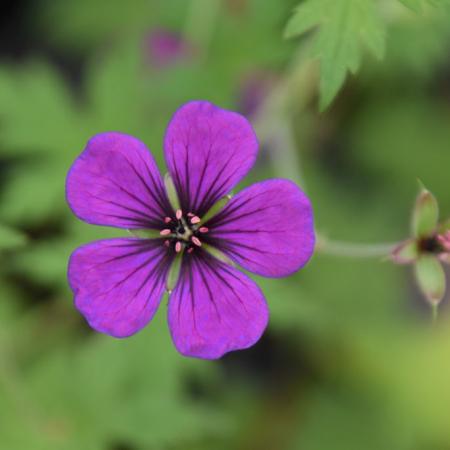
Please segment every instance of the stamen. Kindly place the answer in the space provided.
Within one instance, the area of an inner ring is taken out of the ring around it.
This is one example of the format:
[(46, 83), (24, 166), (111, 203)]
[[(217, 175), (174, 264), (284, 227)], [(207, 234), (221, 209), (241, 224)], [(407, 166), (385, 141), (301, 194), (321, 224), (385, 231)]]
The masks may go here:
[(181, 244), (178, 240), (175, 245), (175, 250), (178, 254), (181, 250)]
[(200, 222), (202, 220), (197, 216), (193, 216), (195, 217), (192, 217), (190, 221), (191, 221), (192, 224), (196, 224)]
[(169, 217), (165, 217), (164, 221), (166, 224), (171, 222), (172, 219)]
[(178, 209), (176, 212), (176, 216), (177, 220), (180, 220), (181, 219), (183, 214), (181, 209)]
[(200, 227), (199, 230), (201, 233), (206, 233), (210, 230), (206, 227)]
[(193, 243), (198, 246), (201, 247), (201, 245), (202, 245), (200, 240), (196, 237), (194, 236), (191, 238)]
[(170, 246), (170, 241), (169, 240), (165, 240), (164, 243), (165, 246), (168, 247)]
[(165, 236), (171, 234), (171, 230), (169, 229), (164, 229), (160, 231), (160, 235)]
[(189, 249), (188, 247), (187, 253), (190, 254), (195, 250), (193, 249), (195, 248), (191, 247)]
[(189, 212), (189, 213), (186, 215), (190, 218), (195, 216), (193, 213)]

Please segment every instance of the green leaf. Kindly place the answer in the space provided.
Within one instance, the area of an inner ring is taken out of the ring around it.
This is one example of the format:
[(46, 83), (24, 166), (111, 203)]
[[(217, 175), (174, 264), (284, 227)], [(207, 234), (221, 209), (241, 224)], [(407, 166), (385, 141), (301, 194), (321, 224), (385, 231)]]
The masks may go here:
[(0, 225), (0, 250), (4, 250), (11, 249), (24, 245), (26, 241), (26, 237), (20, 232), (14, 229), (1, 224)]
[(438, 224), (439, 213), (439, 209), (437, 201), (433, 194), (424, 187), (423, 186), (421, 191), (417, 197), (412, 219), (412, 229), (414, 236), (418, 237), (429, 236), (435, 232)]
[(446, 287), (446, 282), (444, 270), (440, 262), (433, 255), (424, 255), (417, 261), (415, 268), (416, 279), (421, 290), (427, 299), (432, 304), (438, 304), (442, 299), (445, 293)]
[(287, 38), (301, 35), (317, 26), (318, 28), (313, 43), (313, 56), (319, 58), (321, 63), (320, 78), (320, 109), (324, 110), (332, 101), (343, 84), (349, 71), (354, 74), (359, 70), (364, 46), (376, 57), (380, 59), (384, 56), (385, 36), (384, 25), (373, 0), (307, 0), (298, 6), (293, 16), (288, 23), (285, 32)]

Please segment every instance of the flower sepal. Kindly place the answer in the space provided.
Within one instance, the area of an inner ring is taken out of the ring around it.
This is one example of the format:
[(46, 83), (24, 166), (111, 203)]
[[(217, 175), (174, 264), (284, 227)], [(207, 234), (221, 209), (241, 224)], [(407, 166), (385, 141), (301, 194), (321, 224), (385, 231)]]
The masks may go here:
[(416, 200), (416, 201), (412, 217), (412, 232), (415, 237), (426, 237), (431, 235), (436, 232), (438, 224), (439, 212), (438, 202), (432, 193), (422, 185), (422, 187)]
[(397, 246), (392, 252), (390, 256), (392, 261), (397, 264), (412, 264), (418, 259), (420, 255), (417, 241), (414, 239), (409, 239), (404, 241)]
[(161, 237), (160, 234), (159, 230), (147, 229), (127, 229), (127, 231), (131, 236), (143, 239), (156, 239)]
[(438, 258), (431, 255), (422, 255), (415, 265), (415, 276), (419, 287), (430, 304), (434, 305), (438, 305), (444, 297), (446, 286), (445, 272)]
[(164, 183), (169, 201), (174, 210), (176, 210), (180, 209), (180, 203), (175, 185), (172, 178), (168, 172), (164, 176)]

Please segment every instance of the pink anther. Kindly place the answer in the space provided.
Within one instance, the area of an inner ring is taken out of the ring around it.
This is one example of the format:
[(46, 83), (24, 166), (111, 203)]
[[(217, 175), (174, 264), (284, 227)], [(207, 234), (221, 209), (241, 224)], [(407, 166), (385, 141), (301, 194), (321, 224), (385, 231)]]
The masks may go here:
[(169, 217), (165, 217), (164, 221), (166, 224), (171, 222), (172, 219)]
[(165, 236), (171, 234), (171, 230), (169, 229), (164, 229), (160, 231), (160, 235)]
[(201, 233), (206, 233), (210, 230), (206, 227), (200, 227), (199, 230)]
[(195, 216), (191, 218), (190, 221), (192, 224), (196, 224), (200, 222), (202, 220), (197, 216)]
[(175, 245), (175, 250), (178, 254), (181, 250), (181, 244), (178, 240)]
[(192, 239), (192, 242), (196, 245), (200, 247), (202, 245), (200, 240), (196, 237), (194, 236), (190, 239)]
[(177, 220), (180, 220), (181, 219), (183, 214), (181, 209), (178, 209), (176, 212), (176, 216)]

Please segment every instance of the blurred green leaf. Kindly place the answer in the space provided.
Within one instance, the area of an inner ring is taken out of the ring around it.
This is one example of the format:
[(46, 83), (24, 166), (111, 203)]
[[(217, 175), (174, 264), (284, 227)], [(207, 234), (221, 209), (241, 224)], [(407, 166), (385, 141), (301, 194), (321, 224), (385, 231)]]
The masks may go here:
[(2, 122), (2, 127), (0, 131), (1, 154), (15, 155), (20, 154), (46, 155), (53, 154), (59, 157), (69, 150), (67, 147), (78, 141), (83, 132), (82, 119), (75, 105), (75, 101), (61, 75), (47, 63), (34, 61), (21, 66), (0, 66), (0, 118)]
[(27, 240), (25, 236), (19, 231), (9, 227), (5, 225), (0, 224), (0, 250), (7, 250), (23, 246)]
[(385, 37), (384, 25), (379, 15), (376, 4), (371, 0), (307, 0), (298, 6), (293, 16), (288, 23), (285, 32), (287, 38), (301, 35), (318, 26), (313, 45), (313, 56), (319, 58), (321, 63), (320, 78), (320, 107), (323, 111), (330, 104), (345, 81), (348, 72), (355, 74), (359, 69), (361, 62), (364, 47), (371, 51), (377, 58), (381, 59), (384, 53)]
[(200, 377), (205, 380), (214, 378), (215, 369), (211, 363), (190, 360), (179, 355), (173, 347), (168, 331), (163, 310), (144, 331), (129, 339), (119, 340), (99, 335), (92, 337), (86, 342), (74, 349), (55, 352), (39, 362), (29, 375), (33, 399), (46, 416), (48, 421), (58, 421), (63, 434), (61, 448), (65, 449), (72, 440), (96, 448), (104, 448), (105, 443), (126, 442), (138, 447), (152, 446), (159, 447), (168, 446), (180, 441), (191, 441), (206, 435), (220, 434), (229, 430), (232, 422), (213, 406), (194, 401), (189, 395), (187, 379)]
[(423, 0), (399, 0), (400, 2), (412, 10), (416, 12), (421, 12), (422, 10), (423, 4)]

